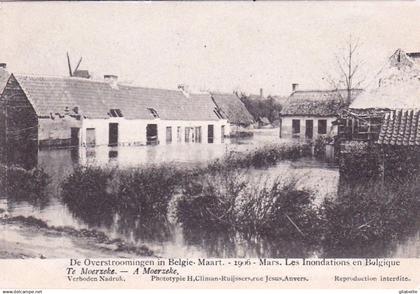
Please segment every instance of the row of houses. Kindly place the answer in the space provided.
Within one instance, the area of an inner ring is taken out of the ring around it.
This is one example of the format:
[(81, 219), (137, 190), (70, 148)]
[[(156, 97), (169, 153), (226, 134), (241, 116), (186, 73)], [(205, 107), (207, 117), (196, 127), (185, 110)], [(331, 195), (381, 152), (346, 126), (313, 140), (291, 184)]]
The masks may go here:
[(17, 146), (27, 142), (38, 147), (65, 146), (98, 146), (103, 145), (114, 146), (159, 144), (198, 143), (223, 143), (225, 137), (241, 128), (253, 123), (253, 119), (237, 96), (233, 94), (211, 93), (190, 93), (183, 87), (173, 90), (139, 87), (118, 83), (118, 76), (106, 75), (102, 81), (93, 80), (88, 77), (52, 77), (9, 74), (4, 63), (0, 68), (0, 85), (3, 89), (0, 102), (0, 146)]
[[(8, 74), (5, 64), (0, 64), (0, 90), (4, 89), (0, 101), (0, 142), (9, 142), (12, 146), (25, 142), (34, 142), (38, 146), (69, 146), (128, 145), (193, 143), (222, 143), (225, 137), (254, 123), (254, 119), (240, 99), (238, 95), (221, 93), (191, 93), (181, 86), (178, 90), (154, 89), (120, 84), (116, 76), (108, 75), (101, 81), (93, 80), (87, 75), (72, 77), (49, 77)], [(343, 141), (368, 141), (392, 145), (419, 145), (417, 133), (419, 112), (419, 67), (420, 53), (406, 53), (399, 49), (389, 58), (387, 67), (382, 69), (374, 86), (363, 91), (359, 89), (343, 90), (299, 90), (298, 84), (293, 84), (291, 95), (285, 99), (280, 113), (279, 134), (281, 138), (312, 139), (327, 137)]]

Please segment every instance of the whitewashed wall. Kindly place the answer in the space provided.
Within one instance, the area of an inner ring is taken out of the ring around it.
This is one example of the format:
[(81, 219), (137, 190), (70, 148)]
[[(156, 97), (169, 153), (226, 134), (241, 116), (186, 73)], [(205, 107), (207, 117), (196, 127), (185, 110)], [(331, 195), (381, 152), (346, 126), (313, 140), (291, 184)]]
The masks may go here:
[(296, 119), (300, 120), (300, 134), (299, 139), (305, 139), (306, 120), (313, 120), (313, 138), (315, 139), (319, 136), (318, 131), (318, 120), (323, 120), (321, 119), (327, 120), (327, 135), (333, 136), (337, 134), (337, 128), (331, 123), (336, 120), (336, 117), (312, 117), (308, 116), (294, 117), (289, 116), (285, 117), (282, 117), (282, 121), (281, 138), (292, 138), (292, 120)]
[(69, 116), (65, 116), (64, 118), (55, 117), (55, 119), (47, 118), (39, 118), (38, 123), (38, 141), (47, 140), (53, 140), (60, 139), (62, 140), (71, 138), (71, 127), (80, 128), (81, 126), (81, 121)]
[(207, 143), (208, 133), (208, 125), (214, 125), (214, 143), (222, 143), (221, 132), (221, 127), (225, 125), (225, 134), (227, 137), (230, 133), (230, 128), (226, 120), (212, 121), (182, 121), (178, 120), (176, 121), (162, 120), (158, 125), (158, 135), (160, 144), (166, 144), (166, 127), (172, 127), (172, 144), (177, 144), (177, 128), (181, 127), (181, 143), (185, 143), (185, 127), (201, 127), (201, 133), (202, 139), (201, 143)]
[(158, 124), (158, 134), (159, 144), (166, 144), (166, 127), (172, 127), (172, 140), (171, 144), (177, 144), (177, 127), (181, 127), (181, 143), (185, 143), (185, 127), (201, 127), (202, 143), (207, 143), (207, 137), (208, 125), (214, 125), (214, 143), (221, 143), (221, 126), (225, 125), (225, 135), (229, 135), (230, 128), (226, 120), (210, 121), (177, 121), (154, 119), (156, 120), (128, 120), (124, 118), (111, 118), (107, 119), (84, 119), (82, 128), (80, 131), (81, 144), (86, 146), (86, 129), (91, 128), (95, 128), (96, 146), (101, 146), (108, 145), (109, 141), (109, 123), (118, 123), (118, 141), (119, 145), (125, 145), (129, 146), (134, 145), (142, 145), (146, 144), (146, 128), (148, 124)]

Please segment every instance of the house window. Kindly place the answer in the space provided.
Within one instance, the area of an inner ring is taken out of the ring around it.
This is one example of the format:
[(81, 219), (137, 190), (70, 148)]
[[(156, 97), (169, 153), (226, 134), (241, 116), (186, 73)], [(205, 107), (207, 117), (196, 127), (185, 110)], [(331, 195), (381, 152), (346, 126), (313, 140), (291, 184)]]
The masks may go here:
[(214, 125), (208, 125), (208, 143), (213, 143), (214, 141)]
[(177, 141), (178, 143), (182, 142), (182, 131), (181, 127), (178, 126), (177, 129)]
[(159, 116), (156, 110), (152, 108), (147, 108), (151, 114), (154, 118), (159, 118)]
[(109, 123), (109, 146), (117, 146), (118, 144), (119, 132), (118, 123)]
[(327, 133), (327, 120), (323, 119), (319, 119), (321, 120), (318, 120), (318, 134), (319, 134), (323, 135)]
[(299, 135), (300, 133), (300, 120), (298, 119), (293, 119), (292, 122), (292, 134), (295, 135)]
[(166, 127), (166, 143), (171, 143), (172, 141), (172, 127), (168, 126), (170, 127)]
[(123, 115), (120, 109), (110, 109), (109, 115), (112, 117), (123, 117)]
[(195, 135), (196, 141), (194, 142), (199, 143), (201, 143), (202, 138), (201, 138), (202, 136), (201, 131), (201, 127), (195, 127)]
[(189, 127), (185, 127), (185, 143), (189, 143), (190, 141), (190, 129)]
[(147, 144), (150, 145), (154, 145), (159, 143), (158, 134), (158, 129), (157, 124), (148, 124), (146, 127), (146, 136)]
[(86, 145), (91, 147), (95, 146), (96, 143), (96, 139), (95, 128), (87, 128), (86, 131)]
[(225, 133), (225, 127), (223, 124), (221, 127), (221, 143), (224, 143)]
[(313, 137), (313, 120), (306, 120), (305, 137), (305, 138), (310, 139), (314, 138)]
[(282, 138), (282, 119), (279, 119), (279, 137)]

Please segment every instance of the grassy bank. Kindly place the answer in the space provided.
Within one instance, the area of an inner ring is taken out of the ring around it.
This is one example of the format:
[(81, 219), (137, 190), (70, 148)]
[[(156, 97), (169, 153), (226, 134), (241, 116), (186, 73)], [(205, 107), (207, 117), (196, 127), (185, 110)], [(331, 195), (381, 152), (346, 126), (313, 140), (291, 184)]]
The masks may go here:
[[(51, 226), (41, 220), (31, 216), (29, 217), (17, 216), (15, 217), (0, 217), (0, 224), (3, 230), (10, 230), (20, 234), (29, 235), (33, 238), (41, 238), (44, 242), (48, 239), (51, 242), (63, 242), (63, 238), (74, 241), (68, 250), (67, 254), (72, 257), (85, 251), (88, 255), (100, 254), (98, 255), (128, 257), (137, 256), (154, 256), (154, 252), (144, 245), (138, 246), (134, 244), (128, 243), (118, 238), (111, 238), (102, 232), (90, 229), (75, 229), (71, 227), (61, 226)], [(51, 251), (40, 249), (38, 244), (22, 244), (24, 241), (14, 244), (14, 249), (2, 248), (0, 251), (0, 259), (3, 255), (23, 258), (30, 257), (35, 257), (48, 258), (52, 256), (57, 256), (63, 258), (62, 254), (65, 249), (58, 247), (60, 253), (53, 252), (55, 247)], [(16, 254), (20, 251), (24, 252), (21, 254)], [(93, 249), (97, 250), (96, 254)], [(33, 239), (31, 239), (31, 243), (33, 243)]]

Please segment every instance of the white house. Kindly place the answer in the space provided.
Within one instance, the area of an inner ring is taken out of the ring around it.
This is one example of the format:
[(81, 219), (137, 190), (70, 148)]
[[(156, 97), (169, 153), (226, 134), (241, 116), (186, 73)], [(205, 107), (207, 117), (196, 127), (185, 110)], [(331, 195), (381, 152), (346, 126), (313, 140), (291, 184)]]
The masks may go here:
[[(293, 93), (289, 96), (280, 113), (281, 118), (280, 125), (280, 138), (315, 139), (321, 136), (334, 136), (338, 133), (334, 122), (336, 121), (339, 111), (347, 106), (345, 100), (347, 94), (347, 90), (295, 90), (295, 86)], [(351, 95), (353, 97), (357, 96), (362, 91), (358, 89), (353, 89)]]
[(116, 76), (107, 75), (103, 81), (96, 81), (84, 78), (72, 77), (43, 77), (12, 74), (8, 80), (1, 101), (1, 120), (6, 126), (0, 135), (1, 141), (17, 145), (32, 143), (41, 146), (115, 146), (157, 144), (204, 143), (222, 143), (225, 137), (230, 131), (227, 121), (220, 113), (209, 94), (189, 94), (179, 90), (145, 88), (118, 84)]

